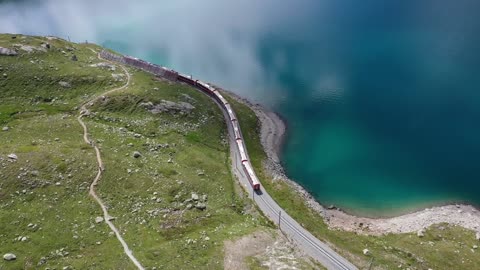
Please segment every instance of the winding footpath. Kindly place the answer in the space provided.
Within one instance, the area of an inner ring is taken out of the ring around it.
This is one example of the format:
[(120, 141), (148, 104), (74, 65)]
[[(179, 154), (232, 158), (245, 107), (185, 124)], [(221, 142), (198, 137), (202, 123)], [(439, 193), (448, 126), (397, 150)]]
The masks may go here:
[[(226, 108), (215, 98), (211, 94), (206, 92), (198, 83), (194, 83), (192, 79), (192, 84), (189, 84), (201, 92), (211, 97), (220, 108), (223, 113), (227, 124), (229, 136), (230, 152), (232, 164), (232, 171), (242, 185), (263, 213), (271, 220), (277, 223), (281, 231), (294, 243), (307, 254), (319, 262), (329, 270), (357, 270), (358, 268), (336, 252), (329, 246), (325, 243), (321, 241), (304, 228), (281, 208), (266, 191), (262, 188), (260, 192), (254, 191), (244, 170), (243, 169), (242, 160), (239, 149), (236, 142), (234, 129)], [(165, 73), (156, 74), (154, 70), (168, 70), (171, 74), (173, 71), (152, 64), (136, 58), (128, 57), (111, 57), (111, 60), (115, 62), (124, 68), (121, 64), (128, 64), (158, 76), (163, 76)], [(233, 110), (233, 119), (238, 119)], [(248, 153), (244, 144), (245, 153), (248, 158)], [(100, 160), (98, 166), (102, 166)], [(115, 88), (113, 91), (120, 90)], [(101, 174), (101, 168), (98, 173)], [(100, 152), (96, 149), (98, 154)]]
[[(127, 70), (124, 66), (120, 65), (120, 66), (124, 71), (127, 77), (127, 82), (123, 86), (109, 90), (101, 95), (97, 96), (83, 104), (80, 109), (80, 113), (77, 119), (80, 124), (83, 128), (83, 138), (86, 144), (90, 145), (94, 149), (96, 153), (96, 157), (98, 165), (98, 171), (96, 176), (94, 180), (91, 184), (89, 190), (89, 194), (98, 204), (101, 208), (103, 212), (105, 222), (107, 223), (111, 230), (122, 245), (125, 253), (138, 269), (144, 270), (144, 267), (140, 263), (134, 256), (132, 252), (118, 230), (112, 222), (113, 218), (109, 215), (108, 210), (106, 206), (96, 193), (95, 189), (101, 177), (104, 170), (103, 160), (102, 159), (100, 150), (93, 141), (89, 140), (88, 129), (82, 118), (90, 113), (86, 106), (87, 104), (92, 103), (96, 101), (101, 97), (120, 90), (127, 88), (130, 83), (130, 75)], [(98, 54), (98, 58), (104, 60), (99, 56)], [(95, 51), (91, 49), (95, 54)]]

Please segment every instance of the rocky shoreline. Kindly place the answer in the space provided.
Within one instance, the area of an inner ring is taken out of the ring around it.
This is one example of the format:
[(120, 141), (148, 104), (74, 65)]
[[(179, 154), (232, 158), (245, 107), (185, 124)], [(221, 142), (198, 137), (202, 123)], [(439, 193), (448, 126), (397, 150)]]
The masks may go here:
[(268, 158), (264, 164), (266, 170), (270, 173), (274, 180), (285, 181), (297, 192), (304, 198), (308, 206), (321, 215), (330, 228), (356, 232), (361, 234), (378, 235), (390, 233), (405, 233), (416, 232), (420, 234), (431, 225), (441, 223), (446, 223), (463, 227), (475, 231), (477, 240), (480, 240), (480, 211), (471, 205), (458, 204), (432, 207), (391, 218), (370, 218), (351, 215), (334, 207), (325, 207), (321, 205), (301, 186), (287, 177), (280, 162), (279, 156), (286, 130), (286, 124), (276, 113), (272, 112), (258, 104), (254, 104), (244, 98), (229, 92), (229, 94), (237, 100), (248, 106), (255, 112), (261, 123), (261, 141)]

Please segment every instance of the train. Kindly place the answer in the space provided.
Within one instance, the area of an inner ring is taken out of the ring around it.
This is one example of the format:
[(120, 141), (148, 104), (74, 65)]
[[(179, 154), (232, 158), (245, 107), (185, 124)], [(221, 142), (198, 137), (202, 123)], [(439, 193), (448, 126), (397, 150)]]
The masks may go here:
[(100, 54), (101, 57), (108, 60), (119, 62), (136, 67), (160, 77), (175, 81), (183, 82), (205, 93), (215, 99), (227, 113), (229, 122), (233, 129), (233, 133), (238, 151), (240, 156), (242, 167), (252, 188), (256, 191), (259, 191), (261, 186), (260, 182), (254, 171), (246, 151), (245, 145), (239, 124), (236, 115), (228, 101), (224, 98), (220, 92), (210, 85), (199, 80), (195, 80), (190, 76), (182, 74), (170, 69), (150, 63), (140, 59), (129, 56), (121, 56), (115, 55), (106, 51), (102, 51)]
[(214, 98), (222, 107), (226, 111), (228, 116), (228, 120), (233, 128), (233, 133), (238, 151), (240, 154), (240, 156), (242, 167), (253, 189), (257, 191), (260, 190), (261, 185), (259, 180), (255, 173), (248, 157), (246, 153), (246, 148), (243, 139), (238, 121), (236, 116), (231, 106), (228, 101), (224, 98), (220, 92), (210, 85), (199, 80), (194, 80), (189, 76), (182, 74), (178, 74), (178, 80), (194, 87), (200, 90), (210, 96)]

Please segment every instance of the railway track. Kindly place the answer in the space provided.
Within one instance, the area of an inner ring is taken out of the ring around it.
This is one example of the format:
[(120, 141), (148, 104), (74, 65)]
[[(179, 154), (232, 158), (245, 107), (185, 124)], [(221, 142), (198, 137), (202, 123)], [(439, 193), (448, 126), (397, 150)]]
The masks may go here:
[[(213, 99), (216, 104), (221, 108), (227, 123), (230, 143), (230, 151), (232, 163), (232, 171), (241, 184), (253, 199), (263, 213), (271, 220), (278, 223), (279, 227), (286, 236), (302, 250), (330, 270), (358, 270), (358, 268), (336, 252), (326, 244), (314, 236), (304, 228), (283, 210), (263, 188), (258, 189), (259, 185), (256, 185), (257, 178), (254, 172), (250, 171), (247, 176), (244, 162), (251, 166), (246, 148), (241, 134), (241, 144), (237, 144), (238, 139), (238, 133), (236, 136), (234, 124), (238, 126), (237, 133), (242, 131), (236, 119), (236, 114), (228, 103), (217, 90), (207, 84), (197, 80), (194, 81), (191, 77), (179, 74), (173, 70), (158, 66), (136, 58), (125, 56), (114, 55), (104, 51), (100, 54), (106, 59), (124, 64), (130, 65), (143, 70), (152, 74), (176, 81), (178, 80), (190, 85)], [(243, 156), (247, 155), (247, 161)]]

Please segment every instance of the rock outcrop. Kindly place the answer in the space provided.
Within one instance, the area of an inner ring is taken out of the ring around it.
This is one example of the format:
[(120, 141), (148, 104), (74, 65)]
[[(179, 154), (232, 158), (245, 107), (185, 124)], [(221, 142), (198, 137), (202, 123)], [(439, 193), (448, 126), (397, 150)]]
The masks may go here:
[(0, 47), (0, 55), (9, 56), (15, 56), (19, 54), (15, 51), (15, 50), (2, 47)]

